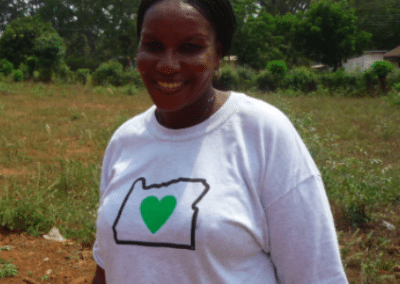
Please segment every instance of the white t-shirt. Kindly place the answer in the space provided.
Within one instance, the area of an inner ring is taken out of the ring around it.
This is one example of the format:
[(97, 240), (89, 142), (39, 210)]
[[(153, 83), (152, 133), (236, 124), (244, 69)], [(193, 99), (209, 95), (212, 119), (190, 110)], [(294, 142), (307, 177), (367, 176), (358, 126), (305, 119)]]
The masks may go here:
[(97, 236), (93, 251), (96, 262), (105, 270), (107, 283), (191, 283), (266, 283), (270, 284), (283, 283), (324, 283), (341, 284), (347, 282), (340, 258), (337, 239), (332, 216), (320, 174), (307, 149), (295, 129), (284, 114), (269, 104), (242, 94), (232, 92), (229, 98), (221, 108), (207, 120), (192, 127), (174, 130), (160, 126), (155, 117), (155, 106), (124, 123), (114, 134), (107, 148), (103, 163), (101, 182), (101, 196), (97, 224)]

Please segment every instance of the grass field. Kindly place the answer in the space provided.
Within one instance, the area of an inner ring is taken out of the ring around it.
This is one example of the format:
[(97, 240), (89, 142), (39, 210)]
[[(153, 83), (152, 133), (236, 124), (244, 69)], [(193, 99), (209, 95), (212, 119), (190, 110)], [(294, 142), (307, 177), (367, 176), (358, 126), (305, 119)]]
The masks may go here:
[[(93, 243), (95, 236), (95, 224), (101, 163), (105, 148), (113, 131), (127, 119), (147, 109), (152, 104), (145, 91), (126, 88), (111, 88), (69, 85), (0, 82), (0, 229), (23, 231), (35, 236), (47, 233), (52, 226), (57, 226), (65, 237), (79, 241), (89, 248)], [(287, 114), (301, 134), (321, 171), (334, 215), (340, 243), (343, 262), (351, 283), (400, 283), (400, 108), (392, 106), (382, 98), (354, 98), (323, 96), (287, 96), (279, 92), (275, 94), (252, 93), (252, 95), (275, 105)]]

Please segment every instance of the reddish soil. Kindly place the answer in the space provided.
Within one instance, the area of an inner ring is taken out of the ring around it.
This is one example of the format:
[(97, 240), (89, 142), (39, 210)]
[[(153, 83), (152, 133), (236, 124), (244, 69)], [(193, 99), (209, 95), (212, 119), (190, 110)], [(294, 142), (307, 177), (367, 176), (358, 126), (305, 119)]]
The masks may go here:
[(69, 241), (62, 243), (45, 239), (41, 237), (34, 238), (25, 234), (9, 233), (0, 232), (0, 249), (9, 246), (12, 250), (0, 250), (0, 257), (7, 261), (12, 257), (12, 263), (18, 268), (18, 276), (7, 277), (0, 279), (1, 284), (22, 283), (36, 284), (39, 283), (54, 283), (59, 284), (63, 283), (76, 284), (91, 283), (94, 273), (96, 265), (92, 257), (91, 248), (84, 248), (79, 244)]

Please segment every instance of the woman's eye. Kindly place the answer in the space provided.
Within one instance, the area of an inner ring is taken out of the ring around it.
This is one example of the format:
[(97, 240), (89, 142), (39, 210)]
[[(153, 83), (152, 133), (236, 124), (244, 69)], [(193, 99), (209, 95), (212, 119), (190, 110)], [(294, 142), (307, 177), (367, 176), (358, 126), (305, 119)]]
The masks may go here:
[(162, 52), (163, 50), (163, 45), (161, 43), (157, 42), (150, 42), (143, 45), (147, 48), (146, 49), (152, 52), (159, 53), (157, 52)]
[(192, 44), (185, 44), (180, 47), (180, 52), (185, 53), (194, 53), (199, 51), (202, 47), (200, 45)]

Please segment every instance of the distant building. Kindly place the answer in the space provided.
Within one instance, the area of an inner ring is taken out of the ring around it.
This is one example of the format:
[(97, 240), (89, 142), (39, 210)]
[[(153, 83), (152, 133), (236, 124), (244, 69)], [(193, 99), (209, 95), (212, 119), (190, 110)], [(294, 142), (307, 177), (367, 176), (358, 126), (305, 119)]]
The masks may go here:
[(392, 50), (391, 50), (384, 54), (383, 59), (392, 62), (396, 67), (400, 67), (400, 46), (399, 46)]
[(365, 51), (363, 55), (359, 57), (350, 59), (345, 63), (344, 62), (343, 66), (346, 72), (349, 72), (354, 71), (358, 69), (360, 71), (364, 71), (366, 70), (373, 65), (374, 62), (384, 60), (384, 56), (387, 52), (387, 50), (379, 50), (377, 51)]

